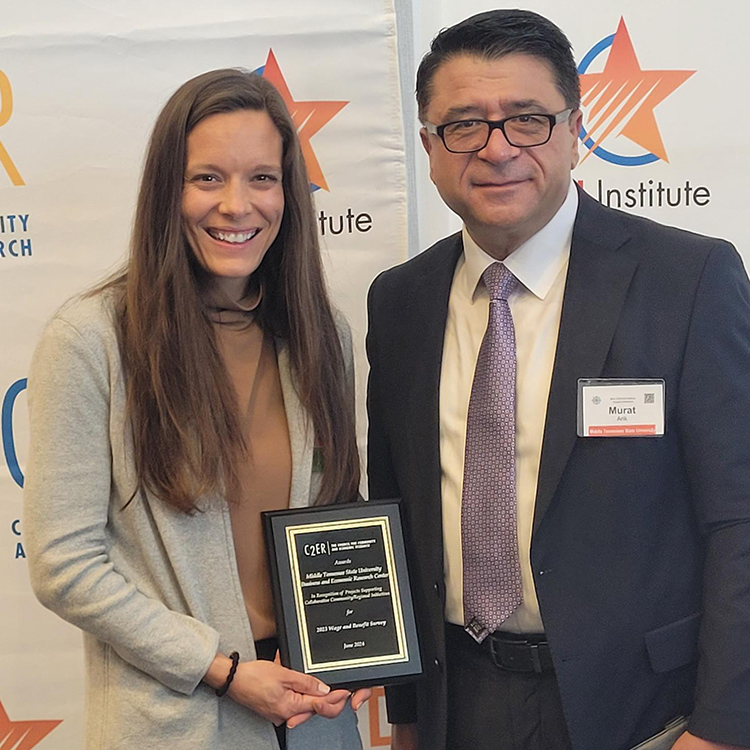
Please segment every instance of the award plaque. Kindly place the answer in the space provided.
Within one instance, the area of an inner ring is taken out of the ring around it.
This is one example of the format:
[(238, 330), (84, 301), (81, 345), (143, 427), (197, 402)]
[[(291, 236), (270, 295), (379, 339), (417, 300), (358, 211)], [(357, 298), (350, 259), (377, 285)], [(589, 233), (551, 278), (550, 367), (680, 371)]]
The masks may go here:
[(408, 575), (398, 501), (372, 501), (262, 513), (273, 588), (281, 664), (297, 671), (314, 675), (333, 687), (353, 687), (397, 683), (421, 675), (421, 663)]

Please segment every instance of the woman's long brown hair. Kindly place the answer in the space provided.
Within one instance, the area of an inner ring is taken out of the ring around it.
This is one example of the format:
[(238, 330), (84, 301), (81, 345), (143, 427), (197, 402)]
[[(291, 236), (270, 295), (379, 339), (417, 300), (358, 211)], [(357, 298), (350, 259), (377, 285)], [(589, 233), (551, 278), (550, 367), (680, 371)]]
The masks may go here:
[(346, 376), (342, 349), (325, 283), (309, 184), (295, 126), (277, 90), (259, 75), (241, 70), (227, 69), (208, 72), (187, 82), (174, 93), (158, 117), (150, 140), (136, 210), (130, 257), (124, 272), (104, 287), (120, 289), (117, 322), (126, 381), (127, 409), (132, 428), (137, 491), (146, 490), (187, 514), (203, 507), (199, 499), (220, 495), (237, 483), (237, 464), (245, 452), (233, 388), (217, 349), (213, 328), (201, 297), (202, 270), (195, 260), (184, 231), (181, 204), (186, 158), (186, 137), (198, 123), (211, 115), (245, 109), (267, 112), (282, 137), (284, 212), (279, 232), (251, 281), (264, 289), (255, 317), (262, 329), (287, 342), (295, 387), (312, 423), (324, 470), (317, 504), (356, 499), (360, 473), (354, 421), (354, 398)]

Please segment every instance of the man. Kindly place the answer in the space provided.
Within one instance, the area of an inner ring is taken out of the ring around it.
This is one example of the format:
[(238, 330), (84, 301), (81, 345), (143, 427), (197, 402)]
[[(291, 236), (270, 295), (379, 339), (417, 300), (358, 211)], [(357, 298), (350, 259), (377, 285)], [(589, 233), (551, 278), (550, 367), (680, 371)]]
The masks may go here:
[(421, 682), (388, 690), (389, 718), (394, 724), (393, 748), (429, 750), (626, 750), (670, 728), (675, 750), (750, 747), (750, 465), (746, 424), (750, 410), (750, 291), (741, 261), (732, 246), (602, 207), (572, 184), (581, 119), (578, 77), (569, 42), (554, 24), (529, 11), (497, 10), (478, 15), (440, 33), (418, 69), (417, 86), (422, 142), (429, 156), (431, 177), (446, 204), (464, 220), (464, 230), (376, 279), (370, 292), (368, 346), (371, 370), (368, 390), (370, 493), (373, 498), (401, 496), (411, 538), (411, 567), (425, 667)]

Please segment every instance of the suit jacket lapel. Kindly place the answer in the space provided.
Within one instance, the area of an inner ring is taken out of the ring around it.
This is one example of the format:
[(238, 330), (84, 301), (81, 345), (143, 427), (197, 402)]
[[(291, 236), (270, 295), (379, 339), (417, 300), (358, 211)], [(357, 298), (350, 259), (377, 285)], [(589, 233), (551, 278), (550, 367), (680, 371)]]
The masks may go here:
[(434, 498), (439, 504), (441, 495), (440, 481), (439, 410), (440, 378), (444, 335), (450, 291), (456, 263), (463, 249), (460, 233), (443, 240), (443, 252), (435, 252), (429, 267), (424, 273), (420, 283), (415, 284), (410, 306), (412, 313), (404, 316), (403, 325), (413, 328), (403, 339), (409, 343), (409, 349), (403, 353), (410, 386), (409, 390), (408, 423), (411, 441), (419, 447), (419, 460), (415, 462), (421, 469), (422, 485), (428, 498)]
[(594, 378), (601, 375), (637, 262), (621, 248), (630, 237), (615, 215), (602, 207), (594, 200), (579, 190), (579, 208), (574, 229), (557, 347), (548, 403), (535, 510), (534, 531), (538, 528), (553, 498), (576, 440), (577, 416), (577, 382), (579, 378)]

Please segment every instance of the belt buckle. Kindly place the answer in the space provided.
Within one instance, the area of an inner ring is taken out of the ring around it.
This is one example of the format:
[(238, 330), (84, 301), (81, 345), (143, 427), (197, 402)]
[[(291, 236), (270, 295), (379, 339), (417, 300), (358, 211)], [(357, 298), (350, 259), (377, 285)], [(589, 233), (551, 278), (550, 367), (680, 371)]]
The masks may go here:
[(530, 647), (531, 655), (531, 659), (534, 672), (538, 674), (542, 674), (543, 670), (539, 653), (539, 645), (537, 644), (529, 643)]

